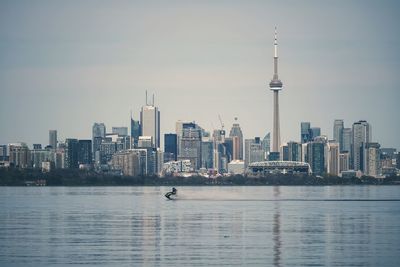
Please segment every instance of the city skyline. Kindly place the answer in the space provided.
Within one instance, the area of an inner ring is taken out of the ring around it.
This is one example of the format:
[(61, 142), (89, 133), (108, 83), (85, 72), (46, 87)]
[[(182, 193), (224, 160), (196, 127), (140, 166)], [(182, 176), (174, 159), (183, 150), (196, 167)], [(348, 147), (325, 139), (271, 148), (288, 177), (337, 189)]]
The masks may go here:
[[(397, 134), (400, 130), (395, 107), (399, 98), (397, 71), (400, 59), (396, 49), (400, 41), (396, 30), (398, 3), (389, 0), (381, 4), (372, 2), (330, 3), (304, 3), (300, 5), (284, 3), (200, 3), (190, 4), (178, 2), (152, 4), (134, 3), (101, 4), (96, 8), (88, 4), (66, 3), (54, 5), (44, 2), (16, 4), (11, 2), (1, 2), (0, 45), (0, 88), (1, 92), (0, 109), (0, 143), (22, 142), (47, 144), (48, 129), (57, 129), (59, 139), (73, 138), (86, 139), (91, 137), (91, 127), (94, 122), (103, 122), (107, 127), (124, 126), (129, 127), (131, 109), (135, 120), (139, 120), (139, 110), (144, 104), (144, 91), (156, 94), (156, 105), (162, 113), (160, 123), (161, 133), (173, 133), (176, 120), (193, 121), (209, 131), (219, 126), (218, 114), (229, 129), (237, 116), (245, 139), (272, 133), (272, 96), (266, 91), (273, 68), (272, 63), (273, 27), (278, 26), (280, 38), (280, 75), (285, 81), (285, 89), (280, 96), (280, 113), (281, 143), (300, 140), (300, 122), (309, 121), (314, 126), (321, 127), (322, 133), (332, 139), (333, 120), (343, 118), (346, 129), (359, 120), (367, 120), (372, 126), (372, 140), (380, 143), (382, 147), (393, 147), (400, 149)], [(325, 19), (317, 26), (311, 15), (316, 13)], [(277, 15), (286, 14), (293, 18), (287, 21)], [(43, 27), (49, 21), (54, 22), (52, 26)], [(273, 6), (276, 14), (267, 12)], [(103, 25), (102, 30), (96, 30), (98, 25)], [(129, 31), (124, 25), (133, 25)], [(71, 22), (71, 15), (78, 18)]]

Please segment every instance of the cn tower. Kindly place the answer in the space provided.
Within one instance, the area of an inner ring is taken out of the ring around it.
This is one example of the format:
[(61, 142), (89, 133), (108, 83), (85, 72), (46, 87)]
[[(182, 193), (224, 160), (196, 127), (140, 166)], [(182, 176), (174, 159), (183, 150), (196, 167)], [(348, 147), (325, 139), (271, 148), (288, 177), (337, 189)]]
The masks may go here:
[(280, 130), (279, 107), (279, 91), (283, 89), (283, 84), (280, 79), (279, 81), (278, 74), (278, 56), (277, 45), (278, 47), (277, 40), (277, 29), (275, 26), (274, 45), (274, 72), (273, 77), (270, 83), (269, 84), (270, 90), (272, 90), (274, 94), (273, 121), (273, 133), (272, 137), (273, 141), (272, 148), (272, 152), (279, 152), (280, 146)]

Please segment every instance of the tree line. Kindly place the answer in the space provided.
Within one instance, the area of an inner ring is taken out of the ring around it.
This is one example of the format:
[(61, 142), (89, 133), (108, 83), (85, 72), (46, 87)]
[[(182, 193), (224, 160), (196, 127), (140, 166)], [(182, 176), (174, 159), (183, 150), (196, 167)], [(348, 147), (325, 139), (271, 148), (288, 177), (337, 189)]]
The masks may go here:
[(211, 185), (209, 186), (240, 185), (244, 186), (269, 185), (364, 185), (400, 185), (400, 177), (394, 176), (381, 179), (366, 176), (349, 178), (344, 178), (329, 175), (321, 176), (285, 174), (272, 174), (264, 176), (253, 177), (240, 175), (227, 176), (223, 176), (215, 178), (209, 178), (201, 176), (180, 177), (174, 176), (161, 177), (155, 176), (126, 176), (112, 175), (105, 173), (100, 173), (93, 171), (74, 169), (57, 169), (47, 173), (43, 173), (39, 170), (35, 169), (0, 168), (0, 186), (24, 186), (36, 183), (34, 181), (45, 181), (46, 186), (184, 186)]

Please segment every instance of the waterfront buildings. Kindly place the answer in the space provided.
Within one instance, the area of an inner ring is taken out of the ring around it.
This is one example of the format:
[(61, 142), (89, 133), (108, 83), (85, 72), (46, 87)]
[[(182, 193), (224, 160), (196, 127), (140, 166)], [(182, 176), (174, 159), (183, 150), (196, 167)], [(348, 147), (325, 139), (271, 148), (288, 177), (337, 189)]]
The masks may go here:
[(214, 168), (213, 163), (213, 158), (214, 152), (213, 141), (208, 138), (206, 139), (203, 138), (202, 142), (201, 143), (202, 164), (201, 167), (207, 169), (212, 169)]
[(133, 141), (133, 147), (137, 148), (138, 146), (139, 135), (140, 137), (141, 135), (141, 129), (140, 122), (138, 120), (134, 120), (132, 117), (132, 113), (131, 116), (130, 124), (131, 128), (131, 137)]
[(371, 128), (368, 122), (364, 120), (360, 120), (360, 121), (353, 123), (352, 130), (352, 146), (353, 144), (351, 156), (352, 162), (352, 166), (355, 171), (359, 170), (366, 173), (366, 158), (365, 149), (367, 143), (371, 142)]
[(112, 127), (112, 134), (116, 134), (120, 136), (127, 136), (128, 134), (128, 127)]
[(342, 139), (341, 152), (348, 151), (346, 152), (351, 152), (352, 140), (352, 129), (350, 128), (343, 128), (342, 133)]
[(97, 151), (100, 151), (100, 146), (102, 142), (102, 139), (105, 138), (106, 132), (106, 127), (104, 123), (94, 123), (92, 127), (92, 151), (94, 155)]
[(375, 142), (373, 143), (368, 143), (367, 142), (365, 151), (366, 157), (366, 167), (365, 174), (369, 176), (376, 177), (377, 177), (381, 174), (380, 165), (380, 154), (381, 156), (380, 149), (380, 144)]
[(229, 137), (232, 138), (232, 159), (235, 160), (243, 160), (243, 134), (241, 129), (239, 125), (239, 123), (237, 123), (237, 118), (235, 118), (235, 122), (232, 127), (230, 131)]
[(311, 170), (313, 174), (317, 175), (321, 175), (325, 173), (325, 148), (326, 140), (323, 139), (325, 138), (316, 138), (315, 140), (308, 143), (307, 146), (307, 154), (308, 162), (310, 165)]
[(52, 149), (57, 149), (57, 130), (49, 130), (49, 145), (50, 145)]
[(338, 144), (339, 142), (340, 151), (343, 151), (343, 137), (344, 121), (341, 119), (336, 119), (335, 121), (334, 119), (333, 134), (333, 140), (335, 140)]
[(193, 123), (183, 123), (179, 142), (178, 160), (182, 160), (189, 159), (194, 170), (200, 169), (202, 163), (201, 158), (201, 149), (202, 133), (201, 129), (197, 124)]
[(264, 137), (262, 141), (262, 146), (264, 150), (264, 160), (267, 160), (268, 156), (270, 152), (270, 133), (268, 132)]
[(257, 162), (261, 162), (265, 160), (264, 155), (264, 150), (262, 146), (261, 141), (259, 137), (255, 137), (254, 139), (245, 139), (245, 169), (250, 163)]
[(343, 152), (339, 154), (339, 173), (342, 173), (344, 171), (348, 171), (350, 168), (350, 152)]
[(336, 140), (332, 140), (327, 143), (327, 173), (331, 175), (335, 175), (338, 176), (340, 172), (340, 156), (339, 158), (340, 152), (340, 147), (339, 143)]
[(153, 101), (151, 105), (147, 103), (147, 96), (146, 99), (146, 105), (142, 107), (140, 114), (141, 135), (144, 136), (151, 136), (153, 142), (152, 147), (155, 148), (159, 148), (160, 146), (160, 112), (158, 109), (158, 107), (154, 106), (154, 95), (153, 97)]
[(78, 143), (78, 165), (91, 165), (92, 161), (92, 140), (79, 140)]
[(310, 122), (301, 122), (301, 136), (300, 134), (301, 144), (306, 143), (312, 140), (311, 137), (311, 126)]
[(319, 127), (311, 127), (310, 130), (311, 140), (313, 140), (317, 137), (321, 136), (321, 128)]
[(177, 134), (170, 133), (164, 135), (164, 146), (165, 160), (166, 162), (171, 161), (176, 161), (177, 159), (178, 154), (177, 151), (178, 143)]
[(288, 152), (288, 156), (287, 160), (290, 161), (296, 161), (301, 162), (302, 160), (302, 146), (301, 144), (297, 142), (292, 141), (287, 143)]

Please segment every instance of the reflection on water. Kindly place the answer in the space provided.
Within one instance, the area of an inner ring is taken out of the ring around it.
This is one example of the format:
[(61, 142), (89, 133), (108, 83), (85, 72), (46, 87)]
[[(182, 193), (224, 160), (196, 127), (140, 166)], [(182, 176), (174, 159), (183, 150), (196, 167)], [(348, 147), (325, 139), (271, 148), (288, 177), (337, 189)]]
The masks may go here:
[[(341, 266), (396, 266), (400, 259), (400, 190), (396, 187), (371, 186), (355, 187), (183, 187), (179, 189), (179, 200), (167, 201), (163, 196), (170, 188), (156, 187), (144, 187), (22, 188), (0, 187), (0, 266), (25, 265), (43, 266), (61, 264), (103, 264), (117, 266), (147, 265), (156, 266), (253, 265), (260, 266), (316, 266), (320, 265)], [(344, 199), (353, 201), (338, 201)]]
[[(273, 228), (273, 232), (274, 238), (273, 236), (274, 244), (274, 266), (281, 266), (280, 262), (281, 250), (281, 246), (280, 225), (280, 206), (279, 208), (280, 202), (278, 201), (275, 202), (274, 213), (274, 218), (273, 223), (274, 221)], [(275, 199), (279, 199), (280, 195), (280, 187), (276, 185), (273, 189)]]

